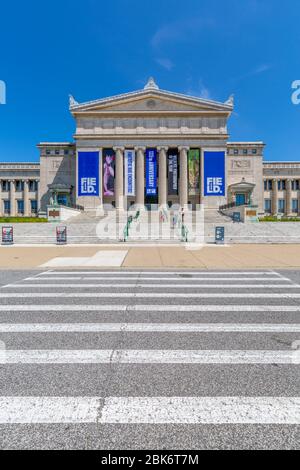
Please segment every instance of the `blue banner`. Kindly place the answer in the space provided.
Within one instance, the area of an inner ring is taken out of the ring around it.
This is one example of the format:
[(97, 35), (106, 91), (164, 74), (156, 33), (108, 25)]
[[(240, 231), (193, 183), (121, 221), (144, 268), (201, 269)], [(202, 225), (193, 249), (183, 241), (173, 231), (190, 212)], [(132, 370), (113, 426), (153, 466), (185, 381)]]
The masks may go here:
[(124, 159), (125, 165), (124, 163), (124, 167), (125, 175), (124, 173), (125, 187), (125, 195), (128, 196), (134, 196), (135, 194), (135, 154), (134, 150), (125, 150)]
[(225, 196), (225, 151), (204, 151), (204, 196)]
[(99, 196), (100, 192), (99, 173), (99, 152), (92, 152), (87, 151), (85, 152), (78, 152), (78, 196)]
[(156, 196), (157, 194), (157, 150), (155, 149), (147, 149), (146, 152), (146, 195), (152, 196)]

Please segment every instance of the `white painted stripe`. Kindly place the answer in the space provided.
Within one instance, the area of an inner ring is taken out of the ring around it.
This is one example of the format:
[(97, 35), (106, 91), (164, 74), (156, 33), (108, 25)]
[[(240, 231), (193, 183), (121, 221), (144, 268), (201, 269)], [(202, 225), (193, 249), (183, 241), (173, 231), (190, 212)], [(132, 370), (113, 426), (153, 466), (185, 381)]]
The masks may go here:
[[(113, 277), (99, 276), (79, 277), (69, 276), (56, 276), (58, 277), (48, 276), (50, 277), (32, 278), (26, 278), (25, 281), (30, 281), (43, 282), (51, 280), (76, 280), (80, 281), (85, 280), (98, 280), (110, 282), (115, 280), (132, 281), (130, 285), (134, 285), (138, 281), (142, 281), (149, 280), (158, 281), (165, 280), (175, 282), (184, 282), (191, 283), (189, 282), (208, 281), (238, 281), (242, 282), (247, 281), (277, 282), (283, 282), (284, 279), (279, 278), (251, 277), (230, 277), (232, 278), (226, 277), (209, 278), (205, 277), (189, 278), (155, 277), (139, 277), (141, 276), (126, 278), (117, 276)], [(288, 279), (286, 279), (286, 282), (293, 282)]]
[(81, 363), (88, 364), (98, 363), (105, 364), (109, 363), (126, 364), (275, 364), (295, 364), (299, 362), (299, 358), (295, 355), (295, 351), (289, 350), (283, 350), (279, 351), (275, 350), (103, 350), (86, 349), (78, 350), (64, 350), (10, 350), (0, 351), (0, 363), (5, 364), (15, 364), (19, 363), (32, 364), (77, 364)]
[(23, 293), (0, 293), (0, 298), (68, 298), (183, 298), (187, 299), (192, 298), (249, 298), (261, 298), (265, 299), (268, 298), (279, 299), (300, 298), (300, 293), (205, 293), (152, 293), (139, 293), (131, 292), (123, 293), (101, 292), (93, 292), (89, 293), (85, 292), (81, 293), (75, 292), (51, 292), (31, 293), (25, 292)]
[(59, 270), (44, 271), (44, 272), (38, 274), (38, 276), (47, 276), (50, 272), (51, 276), (65, 274), (74, 276), (75, 275), (86, 275), (90, 274), (93, 275), (97, 274), (110, 275), (121, 275), (125, 276), (129, 275), (136, 276), (150, 275), (154, 276), (159, 275), (187, 275), (185, 274), (196, 276), (201, 275), (210, 276), (227, 275), (231, 276), (232, 274), (237, 275), (257, 275), (278, 276), (278, 274), (272, 271), (216, 271), (212, 270), (208, 271), (204, 270), (186, 271), (166, 271), (162, 270), (152, 271), (126, 271), (118, 269), (110, 271), (96, 269), (92, 271), (79, 271), (71, 270), (67, 271)]
[(108, 397), (104, 398), (98, 397), (0, 397), (0, 424), (42, 424), (67, 423), (71, 424), (82, 423), (113, 424), (249, 424), (295, 425), (300, 424), (300, 397), (294, 397)]
[(294, 305), (289, 306), (283, 305), (215, 305), (211, 304), (207, 305), (157, 305), (147, 304), (127, 305), (113, 304), (105, 305), (104, 304), (98, 305), (84, 304), (80, 305), (58, 304), (42, 305), (10, 304), (8, 305), (0, 305), (0, 311), (5, 312), (11, 312), (18, 311), (19, 313), (36, 311), (34, 312), (46, 311), (63, 312), (72, 311), (84, 313), (89, 312), (106, 312), (106, 313), (123, 311), (134, 312), (140, 311), (153, 312), (222, 312), (277, 312), (281, 313), (286, 312), (300, 312), (300, 306)]
[(156, 288), (163, 289), (168, 288), (201, 289), (205, 288), (216, 289), (234, 289), (238, 288), (257, 289), (293, 289), (300, 288), (300, 285), (280, 284), (214, 284), (199, 284), (193, 285), (172, 283), (174, 284), (152, 284), (150, 283), (144, 284), (137, 282), (133, 284), (107, 283), (95, 283), (93, 284), (80, 282), (82, 283), (57, 283), (29, 284), (31, 283), (9, 284), (4, 287), (7, 288), (24, 288), (28, 287), (33, 288), (46, 288), (65, 289), (74, 288), (78, 289), (87, 288), (112, 288), (116, 289), (123, 288)]
[(232, 332), (255, 332), (260, 333), (267, 332), (290, 333), (300, 333), (300, 324), (262, 324), (256, 323), (252, 324), (220, 323), (198, 323), (194, 324), (184, 323), (22, 323), (0, 323), (0, 333), (36, 333), (41, 332), (45, 333), (60, 332), (78, 332), (82, 333), (87, 332), (139, 332), (143, 333), (154, 332), (162, 332), (166, 333), (170, 332), (189, 333)]

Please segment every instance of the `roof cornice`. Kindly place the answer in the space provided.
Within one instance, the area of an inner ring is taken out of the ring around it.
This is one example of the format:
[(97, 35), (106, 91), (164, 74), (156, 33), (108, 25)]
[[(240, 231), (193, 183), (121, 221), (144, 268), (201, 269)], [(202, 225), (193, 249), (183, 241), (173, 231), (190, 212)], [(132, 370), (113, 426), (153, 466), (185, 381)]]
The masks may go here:
[(90, 101), (82, 103), (77, 103), (74, 99), (70, 101), (70, 111), (74, 114), (79, 111), (87, 111), (91, 108), (108, 105), (117, 103), (115, 102), (139, 99), (144, 97), (147, 98), (165, 98), (184, 101), (188, 103), (209, 108), (215, 108), (216, 112), (218, 110), (230, 113), (233, 109), (233, 101), (227, 101), (223, 103), (217, 101), (209, 100), (197, 97), (169, 91), (151, 88), (121, 94), (113, 96)]

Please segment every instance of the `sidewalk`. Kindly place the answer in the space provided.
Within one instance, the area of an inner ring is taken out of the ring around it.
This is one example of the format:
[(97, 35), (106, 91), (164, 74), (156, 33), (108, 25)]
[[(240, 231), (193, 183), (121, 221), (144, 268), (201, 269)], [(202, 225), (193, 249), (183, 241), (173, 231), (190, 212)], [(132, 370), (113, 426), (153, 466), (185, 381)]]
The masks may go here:
[[(108, 267), (135, 268), (169, 268), (212, 269), (289, 268), (300, 268), (300, 244), (264, 245), (237, 244), (226, 246), (208, 246), (195, 250), (188, 250), (183, 247), (162, 246), (136, 247), (121, 245), (114, 245), (102, 247), (98, 245), (74, 246), (18, 246), (0, 247), (0, 269), (5, 268), (18, 269), (37, 268), (48, 263), (48, 267), (82, 267), (87, 266), (95, 268)], [(121, 259), (120, 263), (116, 264), (115, 259)]]

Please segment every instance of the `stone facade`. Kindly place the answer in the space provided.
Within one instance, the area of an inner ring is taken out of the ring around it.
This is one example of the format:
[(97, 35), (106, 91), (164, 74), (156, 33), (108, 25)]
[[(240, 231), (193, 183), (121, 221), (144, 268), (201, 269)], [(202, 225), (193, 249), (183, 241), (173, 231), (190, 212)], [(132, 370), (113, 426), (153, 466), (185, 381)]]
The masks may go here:
[(40, 198), (39, 194), (40, 168), (40, 164), (30, 163), (21, 163), (0, 163), (0, 216), (33, 216), (37, 215), (40, 208), (39, 204)]
[[(176, 204), (181, 205), (204, 203), (206, 208), (216, 209), (225, 204), (249, 204), (256, 205), (260, 214), (285, 214), (290, 216), (300, 214), (300, 163), (263, 162), (264, 142), (228, 142), (227, 122), (233, 110), (233, 97), (223, 103), (161, 90), (151, 78), (142, 90), (80, 104), (70, 97), (70, 111), (76, 123), (74, 142), (43, 142), (38, 145), (40, 152), (40, 164), (1, 164), (0, 169), (1, 191), (0, 198), (2, 215), (10, 206), (6, 201), (11, 201), (11, 216), (23, 207), (17, 200), (24, 200), (24, 215), (34, 213), (31, 209), (36, 204), (29, 201), (37, 200), (40, 213), (44, 213), (54, 197), (60, 205), (79, 207), (87, 211), (102, 210), (106, 204), (111, 204), (121, 211), (133, 204), (140, 206), (149, 203), (145, 193), (145, 171), (146, 149), (156, 149), (158, 161), (157, 198), (150, 202), (163, 206)], [(99, 151), (100, 158), (99, 179), (101, 191), (99, 196), (80, 196), (78, 190), (78, 153)], [(206, 196), (204, 189), (204, 156), (205, 152), (225, 152), (225, 195)], [(135, 150), (135, 196), (126, 196), (124, 185), (124, 154), (126, 149)], [(113, 152), (115, 160), (114, 195), (103, 195), (103, 156), (106, 151)], [(199, 173), (199, 190), (192, 194), (189, 190), (188, 153), (190, 149), (199, 151), (200, 158)], [(168, 152), (175, 152), (178, 156), (178, 190), (176, 194), (168, 194)], [(37, 182), (38, 190), (32, 191), (31, 179)], [(17, 183), (7, 184), (5, 180), (22, 181), (21, 185)]]

